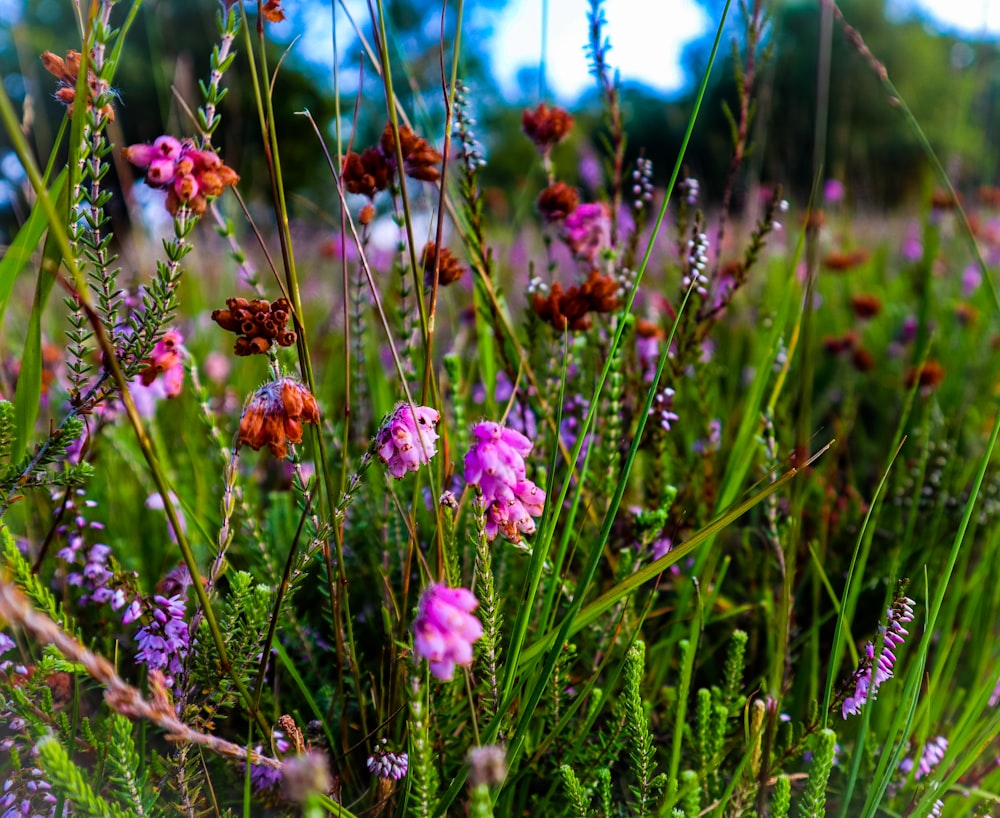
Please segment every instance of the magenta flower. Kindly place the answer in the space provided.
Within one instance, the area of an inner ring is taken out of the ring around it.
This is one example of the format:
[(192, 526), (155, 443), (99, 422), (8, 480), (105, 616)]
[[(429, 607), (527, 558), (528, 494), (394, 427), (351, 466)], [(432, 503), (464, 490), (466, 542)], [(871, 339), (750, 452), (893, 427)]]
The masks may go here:
[(863, 704), (876, 698), (877, 691), (882, 683), (893, 677), (893, 669), (896, 659), (894, 650), (903, 644), (908, 633), (903, 626), (914, 619), (913, 601), (905, 596), (899, 596), (887, 611), (887, 622), (883, 631), (882, 648), (876, 660), (876, 649), (874, 641), (865, 645), (865, 654), (851, 679), (854, 688), (853, 692), (844, 699), (842, 706), (842, 715), (844, 719), (853, 714), (859, 714)]
[(439, 438), (435, 427), (439, 420), (439, 413), (432, 408), (423, 406), (412, 407), (407, 403), (399, 403), (383, 423), (376, 436), (377, 453), (381, 461), (387, 464), (389, 473), (397, 479), (402, 478), (407, 471), (417, 471), (421, 464), (426, 464), (436, 452), (435, 441)]
[(610, 245), (610, 213), (607, 205), (600, 203), (580, 204), (566, 217), (563, 229), (563, 237), (576, 257), (591, 264), (595, 262), (601, 250)]
[(532, 534), (535, 530), (534, 518), (542, 514), (546, 493), (527, 478), (524, 457), (532, 450), (532, 443), (523, 434), (494, 422), (481, 422), (474, 427), (473, 434), (476, 441), (465, 457), (465, 480), (471, 485), (478, 487), (480, 494), (479, 501), (485, 514), (487, 536), (491, 541), (499, 533), (512, 542), (520, 542), (522, 534)]
[(469, 666), (473, 657), (472, 644), (483, 635), (482, 624), (472, 613), (478, 605), (478, 601), (472, 592), (464, 588), (450, 588), (441, 584), (432, 584), (424, 592), (419, 602), (418, 613), (413, 625), (414, 637), (414, 655), (428, 661), (432, 673), (439, 679), (447, 681), (452, 678), (455, 665)]

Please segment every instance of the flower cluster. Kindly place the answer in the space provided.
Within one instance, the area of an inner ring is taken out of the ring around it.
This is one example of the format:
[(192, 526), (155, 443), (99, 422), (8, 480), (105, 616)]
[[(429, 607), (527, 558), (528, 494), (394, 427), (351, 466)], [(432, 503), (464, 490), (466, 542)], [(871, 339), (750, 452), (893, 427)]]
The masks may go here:
[(221, 194), (225, 187), (236, 186), (240, 177), (212, 151), (196, 149), (194, 143), (189, 140), (182, 141), (167, 135), (162, 135), (154, 140), (152, 145), (142, 143), (122, 148), (122, 156), (135, 166), (146, 170), (145, 182), (152, 187), (167, 190), (166, 209), (175, 216), (182, 206), (199, 215), (205, 212), (209, 200)]
[(524, 132), (542, 154), (547, 155), (553, 147), (565, 138), (573, 124), (573, 117), (565, 110), (557, 106), (550, 107), (544, 102), (538, 105), (534, 111), (526, 110), (522, 113), (522, 128)]
[(608, 206), (603, 202), (580, 204), (566, 216), (563, 227), (563, 238), (576, 258), (590, 265), (595, 264), (600, 252), (610, 244), (610, 212)]
[[(253, 791), (258, 794), (276, 792), (282, 782), (282, 770), (270, 766), (250, 764), (250, 780)], [(272, 732), (274, 749), (280, 754), (288, 752), (292, 745), (285, 736), (284, 731), (275, 728)], [(264, 755), (265, 751), (262, 745), (257, 745), (253, 750), (260, 755)]]
[(903, 626), (914, 619), (913, 601), (906, 596), (900, 595), (887, 610), (887, 621), (883, 630), (882, 649), (876, 658), (876, 647), (874, 642), (868, 642), (865, 647), (865, 654), (861, 661), (860, 665), (851, 678), (853, 692), (844, 699), (842, 706), (842, 715), (844, 719), (853, 714), (859, 714), (863, 704), (876, 698), (877, 692), (882, 683), (893, 677), (893, 668), (896, 658), (893, 651), (903, 643), (908, 632)]
[(474, 444), (465, 457), (465, 481), (478, 488), (480, 495), (479, 502), (484, 511), (487, 537), (492, 541), (499, 533), (512, 542), (520, 542), (522, 534), (531, 534), (536, 530), (533, 518), (542, 514), (546, 493), (527, 478), (524, 457), (530, 453), (533, 444), (523, 434), (494, 422), (479, 422), (473, 429)]
[(619, 305), (617, 282), (611, 277), (601, 274), (595, 268), (582, 284), (571, 287), (564, 292), (559, 282), (554, 282), (547, 296), (537, 292), (532, 296), (532, 307), (540, 319), (548, 323), (558, 331), (585, 331), (591, 327), (591, 312), (604, 313), (613, 312)]
[[(942, 736), (937, 736), (928, 740), (921, 753), (914, 776), (915, 780), (919, 780), (924, 777), (929, 775), (933, 770), (943, 759), (948, 747), (948, 740)], [(914, 760), (908, 757), (901, 761), (899, 767), (904, 774), (908, 774), (914, 767)]]
[(377, 453), (381, 461), (387, 464), (389, 473), (397, 479), (401, 478), (409, 471), (417, 471), (421, 464), (426, 464), (436, 453), (435, 443), (438, 438), (436, 427), (440, 417), (438, 412), (432, 408), (424, 406), (411, 407), (409, 403), (399, 403), (382, 424), (377, 434), (375, 444)]
[(135, 600), (129, 605), (122, 620), (124, 624), (129, 624), (139, 618), (145, 610), (149, 620), (136, 631), (136, 639), (139, 649), (136, 654), (136, 662), (144, 664), (151, 670), (164, 671), (165, 682), (168, 687), (173, 687), (177, 676), (183, 672), (183, 664), (190, 646), (190, 636), (186, 619), (186, 589), (169, 597), (158, 594), (143, 602)]
[(464, 269), (458, 259), (446, 248), (439, 249), (433, 241), (425, 245), (422, 255), (422, 266), (424, 273), (424, 279), (425, 287), (429, 289), (433, 286), (435, 278), (435, 269), (437, 266), (437, 281), (439, 286), (447, 286), (456, 282), (464, 275)]
[(545, 188), (539, 196), (536, 205), (546, 223), (558, 222), (564, 220), (579, 207), (579, 195), (577, 190), (563, 182), (557, 181)]
[(396, 780), (402, 779), (408, 771), (408, 755), (404, 752), (393, 752), (386, 749), (387, 741), (384, 737), (368, 758), (366, 764), (369, 771), (378, 778)]
[(319, 423), (319, 410), (315, 399), (305, 385), (291, 378), (285, 377), (265, 384), (252, 395), (245, 406), (239, 425), (238, 439), (241, 444), (247, 444), (256, 451), (266, 445), (277, 458), (284, 459), (287, 455), (287, 443), (297, 444), (301, 442), (303, 433), (302, 423)]
[(431, 672), (439, 679), (446, 681), (451, 679), (456, 665), (467, 666), (471, 664), (473, 653), (472, 644), (484, 634), (482, 624), (472, 613), (478, 605), (478, 601), (473, 593), (465, 588), (450, 588), (441, 584), (432, 584), (424, 592), (419, 602), (418, 613), (413, 625), (415, 655), (428, 661)]
[(267, 353), (274, 342), (283, 347), (291, 346), (296, 340), (296, 332), (286, 329), (291, 312), (289, 302), (283, 297), (271, 303), (262, 299), (249, 300), (235, 297), (226, 300), (226, 309), (214, 310), (210, 317), (223, 329), (238, 334), (234, 349), (235, 355), (242, 356)]
[[(60, 57), (52, 52), (48, 51), (43, 52), (41, 56), (43, 67), (59, 81), (59, 88), (55, 94), (56, 99), (68, 106), (68, 114), (72, 117), (78, 77), (81, 66), (81, 53), (74, 50), (67, 50), (65, 58)], [(88, 70), (88, 109), (92, 108), (93, 100), (97, 95), (97, 79), (93, 71)], [(100, 109), (100, 115), (110, 121), (114, 120), (114, 112), (109, 102)]]
[[(349, 152), (343, 160), (342, 177), (346, 190), (351, 193), (364, 195), (371, 199), (380, 191), (387, 189), (397, 168), (396, 140), (392, 125), (387, 123), (377, 145), (368, 148), (361, 153)], [(400, 149), (403, 159), (403, 170), (406, 175), (422, 181), (436, 182), (440, 177), (441, 154), (424, 139), (415, 135), (408, 126), (398, 128)]]
[(169, 330), (155, 345), (144, 367), (130, 385), (132, 396), (141, 415), (148, 418), (154, 414), (157, 401), (176, 397), (180, 394), (183, 384), (183, 357), (186, 353), (183, 343), (183, 337), (178, 330)]

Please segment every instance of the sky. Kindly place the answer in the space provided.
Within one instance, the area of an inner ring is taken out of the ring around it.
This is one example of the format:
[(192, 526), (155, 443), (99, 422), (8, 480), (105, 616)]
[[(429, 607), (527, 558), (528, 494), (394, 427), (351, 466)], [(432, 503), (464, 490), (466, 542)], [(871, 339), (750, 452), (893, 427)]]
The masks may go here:
[[(705, 33), (709, 25), (708, 16), (693, 0), (605, 0), (606, 30), (612, 44), (608, 63), (620, 70), (623, 79), (635, 80), (667, 93), (680, 90), (684, 81), (680, 58), (684, 45), (691, 39)], [(587, 0), (548, 0), (547, 85), (556, 96), (566, 101), (573, 100), (594, 82), (588, 75), (583, 46), (587, 41)], [(507, 94), (517, 97), (517, 72), (524, 67), (537, 68), (541, 51), (542, 32), (540, 0), (511, 0), (509, 8), (503, 13), (493, 44), (493, 57), (496, 74)], [(948, 30), (977, 34), (987, 31), (1000, 36), (1000, 0), (893, 0), (894, 12), (904, 14), (911, 10), (918, 10), (927, 14)]]

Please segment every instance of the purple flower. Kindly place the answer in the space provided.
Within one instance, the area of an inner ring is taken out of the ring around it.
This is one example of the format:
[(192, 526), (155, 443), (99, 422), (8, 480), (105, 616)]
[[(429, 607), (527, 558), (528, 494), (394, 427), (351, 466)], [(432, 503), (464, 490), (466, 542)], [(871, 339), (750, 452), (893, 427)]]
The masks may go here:
[(415, 655), (428, 661), (432, 673), (438, 678), (446, 681), (452, 678), (455, 665), (469, 666), (473, 656), (472, 644), (482, 636), (483, 631), (482, 624), (472, 613), (478, 605), (478, 601), (472, 592), (464, 588), (452, 588), (439, 584), (432, 584), (424, 592), (419, 602), (418, 613), (413, 625)]
[[(948, 740), (941, 735), (928, 740), (921, 753), (914, 779), (918, 780), (930, 774), (943, 758), (948, 746)], [(900, 762), (899, 768), (904, 774), (908, 774), (913, 768), (914, 762), (913, 758), (907, 757)]]
[(546, 493), (527, 478), (524, 457), (533, 449), (530, 440), (519, 432), (494, 422), (483, 421), (474, 427), (473, 434), (476, 441), (465, 457), (465, 477), (467, 484), (479, 487), (480, 503), (485, 515), (487, 537), (492, 541), (499, 533), (512, 542), (520, 542), (522, 533), (531, 534), (536, 530), (533, 518), (541, 515)]
[(887, 621), (882, 633), (882, 649), (876, 660), (876, 648), (873, 642), (867, 643), (859, 667), (852, 676), (851, 682), (855, 690), (843, 700), (842, 715), (844, 719), (853, 714), (859, 714), (863, 704), (876, 698), (877, 692), (882, 683), (893, 677), (893, 667), (896, 660), (894, 650), (903, 644), (908, 633), (903, 626), (914, 619), (913, 608), (914, 602), (906, 596), (899, 596), (887, 610)]
[(376, 436), (377, 453), (381, 461), (387, 464), (389, 473), (397, 479), (402, 478), (407, 471), (417, 471), (420, 465), (428, 463), (431, 457), (436, 453), (435, 441), (439, 438), (435, 428), (439, 420), (439, 413), (430, 407), (420, 406), (412, 407), (407, 403), (399, 403), (391, 414), (383, 423)]
[[(175, 679), (183, 670), (183, 663), (190, 645), (190, 636), (186, 619), (186, 602), (182, 593), (167, 598), (157, 593), (146, 604), (149, 621), (137, 630), (136, 639), (139, 649), (136, 655), (136, 662), (144, 664), (150, 669), (157, 669), (164, 672), (167, 686), (173, 687)], [(137, 604), (133, 601), (122, 618), (125, 625), (134, 620)]]
[[(250, 780), (253, 791), (258, 794), (275, 789), (282, 783), (282, 770), (264, 765), (250, 764)], [(277, 729), (273, 730), (274, 747), (280, 754), (284, 754), (290, 749), (291, 745), (284, 735), (283, 731)], [(264, 755), (265, 751), (262, 745), (258, 745), (253, 749), (257, 754)]]
[(831, 203), (841, 202), (844, 197), (845, 191), (845, 186), (840, 180), (831, 178), (825, 181), (823, 191), (824, 200)]
[(384, 748), (387, 742), (383, 737), (380, 744), (367, 759), (367, 767), (372, 774), (383, 779), (398, 780), (404, 778), (408, 770), (408, 755), (404, 752), (395, 753)]

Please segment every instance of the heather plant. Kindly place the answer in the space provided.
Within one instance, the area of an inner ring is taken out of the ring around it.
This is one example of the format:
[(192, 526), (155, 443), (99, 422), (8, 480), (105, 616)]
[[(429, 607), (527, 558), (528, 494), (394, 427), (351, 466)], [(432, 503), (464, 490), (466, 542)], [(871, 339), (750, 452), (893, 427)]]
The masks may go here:
[[(845, 205), (845, 189), (816, 166), (812, 201), (786, 201), (775, 179), (746, 195), (761, 79), (779, 39), (763, 2), (741, 4), (731, 64), (736, 90), (724, 187), (707, 192), (680, 152), (670, 169), (629, 153), (627, 112), (601, 0), (589, 2), (587, 52), (602, 114), (595, 134), (579, 134), (582, 119), (542, 98), (519, 117), (534, 157), (517, 210), (502, 217), (484, 183), (492, 134), (476, 134), (479, 97), (462, 79), (462, 5), (443, 9), (439, 88), (397, 97), (400, 54), (379, 3), (356, 29), (366, 80), (334, 131), (325, 134), (304, 110), (330, 190), (311, 224), (283, 182), (282, 70), (270, 50), (285, 14), (279, 1), (218, 6), (216, 45), (172, 132), (116, 144), (133, 78), (117, 75), (139, 7), (101, 0), (78, 12), (79, 48), (39, 55), (65, 112), (51, 156), (35, 157), (21, 127), (29, 121), (0, 84), (0, 116), (31, 186), (32, 210), (0, 263), (5, 358), (0, 405), (0, 802), (3, 815), (275, 815), (837, 816), (989, 814), (1000, 799), (1000, 682), (996, 669), (998, 510), (993, 450), (1000, 428), (989, 349), (1000, 307), (992, 277), (1000, 251), (996, 190), (960, 199), (939, 163), (919, 214), (877, 230)], [(244, 200), (238, 159), (218, 125), (230, 116), (259, 124), (270, 202)], [(832, 2), (822, 7), (903, 113), (899, 124), (937, 158), (880, 63)], [(228, 107), (231, 78), (252, 87), (253, 111)], [(595, 147), (601, 168), (573, 172)], [(716, 20), (715, 62), (730, 11)], [(111, 216), (118, 195), (132, 219)], [(695, 138), (696, 104), (682, 145)]]

